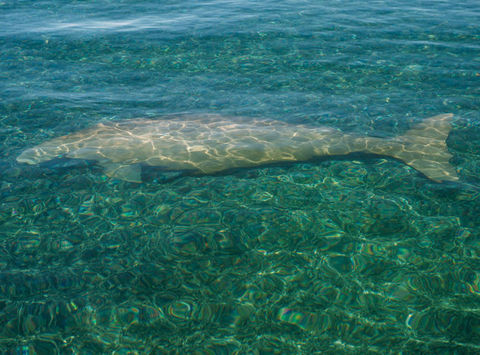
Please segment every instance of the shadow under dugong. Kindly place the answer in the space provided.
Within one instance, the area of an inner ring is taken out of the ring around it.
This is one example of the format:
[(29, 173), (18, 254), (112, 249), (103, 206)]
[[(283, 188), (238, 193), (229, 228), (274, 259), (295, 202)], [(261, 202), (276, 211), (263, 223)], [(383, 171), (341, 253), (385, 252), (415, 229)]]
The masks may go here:
[(249, 167), (281, 162), (305, 161), (318, 157), (343, 155), (358, 152), (394, 157), (404, 162), (434, 181), (457, 181), (458, 177), (454, 168), (448, 161), (453, 156), (447, 151), (446, 140), (451, 130), (452, 114), (442, 114), (424, 120), (402, 135), (389, 139), (351, 135), (333, 128), (293, 124), (275, 120), (228, 118), (217, 115), (185, 116), (168, 119), (136, 119), (98, 124), (90, 128), (50, 140), (24, 151), (17, 158), (17, 162), (35, 164), (61, 157), (77, 159), (96, 160), (105, 170), (105, 175), (132, 182), (141, 182), (141, 165), (159, 166), (168, 170), (189, 170), (201, 174), (210, 174), (234, 168)]

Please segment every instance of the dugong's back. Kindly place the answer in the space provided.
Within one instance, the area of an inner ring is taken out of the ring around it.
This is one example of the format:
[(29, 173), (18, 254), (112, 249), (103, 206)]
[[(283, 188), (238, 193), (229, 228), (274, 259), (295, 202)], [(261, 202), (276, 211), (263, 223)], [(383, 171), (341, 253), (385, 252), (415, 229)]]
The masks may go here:
[(136, 158), (131, 161), (156, 166), (163, 166), (170, 169), (182, 169), (197, 170), (202, 173), (212, 173), (231, 168), (254, 166), (277, 161), (294, 161), (311, 159), (317, 152), (320, 140), (337, 141), (344, 136), (340, 131), (329, 128), (314, 128), (301, 125), (294, 125), (279, 121), (271, 120), (261, 120), (241, 118), (228, 119), (218, 116), (207, 116), (198, 118), (159, 120), (132, 120), (111, 126), (117, 133), (114, 139), (110, 139), (109, 147), (120, 146), (126, 147), (129, 141), (136, 153)]

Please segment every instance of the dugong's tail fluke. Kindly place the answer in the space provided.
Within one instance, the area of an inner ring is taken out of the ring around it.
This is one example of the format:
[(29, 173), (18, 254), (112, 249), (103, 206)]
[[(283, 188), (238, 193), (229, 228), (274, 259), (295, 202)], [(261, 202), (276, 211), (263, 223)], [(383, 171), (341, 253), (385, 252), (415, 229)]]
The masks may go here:
[(456, 181), (459, 179), (454, 168), (449, 162), (452, 156), (447, 149), (446, 140), (451, 130), (451, 124), (452, 114), (443, 114), (432, 117), (426, 119), (409, 130), (405, 134), (394, 139), (394, 142), (387, 143), (383, 146), (377, 143), (376, 146), (380, 151), (381, 154), (388, 155), (401, 160), (434, 181)]

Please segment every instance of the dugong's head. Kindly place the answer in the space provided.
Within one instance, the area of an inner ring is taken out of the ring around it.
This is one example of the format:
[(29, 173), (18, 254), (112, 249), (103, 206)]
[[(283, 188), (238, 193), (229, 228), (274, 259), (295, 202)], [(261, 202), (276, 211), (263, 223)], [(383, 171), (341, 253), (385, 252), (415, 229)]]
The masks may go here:
[(21, 163), (33, 164), (37, 164), (51, 160), (60, 156), (68, 151), (68, 148), (65, 146), (60, 146), (47, 143), (31, 148), (25, 150), (17, 157), (17, 161)]

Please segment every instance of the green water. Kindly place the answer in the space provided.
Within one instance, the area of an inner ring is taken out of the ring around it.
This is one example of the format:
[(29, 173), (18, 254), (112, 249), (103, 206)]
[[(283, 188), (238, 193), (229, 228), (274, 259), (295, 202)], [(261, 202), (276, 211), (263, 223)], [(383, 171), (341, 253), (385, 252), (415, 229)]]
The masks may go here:
[[(315, 353), (472, 354), (480, 350), (480, 5), (472, 0), (459, 4), (447, 1), (296, 1), (183, 1), (0, 1), (0, 354), (311, 354)], [(460, 180), (453, 183), (435, 183), (402, 162), (386, 157), (358, 155), (238, 170), (211, 176), (186, 176), (145, 167), (141, 185), (108, 178), (94, 162), (60, 160), (34, 166), (16, 163), (16, 157), (27, 148), (101, 122), (141, 117), (156, 118), (178, 113), (253, 117), (334, 127), (350, 133), (388, 138), (401, 134), (424, 118), (443, 113), (455, 114), (447, 144)]]

